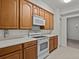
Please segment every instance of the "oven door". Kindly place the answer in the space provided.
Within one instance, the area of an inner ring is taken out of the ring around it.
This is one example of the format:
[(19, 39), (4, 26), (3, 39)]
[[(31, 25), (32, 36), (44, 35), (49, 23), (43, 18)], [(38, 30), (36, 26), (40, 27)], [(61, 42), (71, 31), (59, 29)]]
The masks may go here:
[(49, 39), (47, 38), (40, 38), (42, 39), (38, 40), (38, 55), (43, 55), (41, 54), (49, 53)]

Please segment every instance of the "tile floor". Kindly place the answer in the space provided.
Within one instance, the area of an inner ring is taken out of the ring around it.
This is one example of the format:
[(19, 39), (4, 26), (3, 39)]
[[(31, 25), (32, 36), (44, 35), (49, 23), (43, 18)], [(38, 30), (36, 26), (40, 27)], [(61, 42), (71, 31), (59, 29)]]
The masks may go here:
[(68, 47), (70, 47), (74, 48), (79, 49), (79, 40), (76, 40), (68, 39)]
[(62, 47), (58, 49), (57, 49), (49, 55), (46, 59), (79, 59), (79, 49), (68, 47)]

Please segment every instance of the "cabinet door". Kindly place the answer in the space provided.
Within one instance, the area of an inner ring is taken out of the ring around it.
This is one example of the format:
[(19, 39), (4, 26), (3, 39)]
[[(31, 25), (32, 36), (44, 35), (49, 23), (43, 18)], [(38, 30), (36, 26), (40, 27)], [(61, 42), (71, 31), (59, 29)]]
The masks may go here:
[(0, 59), (22, 59), (22, 51), (18, 51), (13, 53), (0, 57)]
[(28, 1), (27, 3), (27, 0), (20, 0), (20, 28), (23, 29), (32, 29), (32, 3), (31, 5)]
[(35, 45), (30, 47), (29, 47), (25, 49), (24, 50), (24, 59), (37, 59), (37, 46)]
[(5, 28), (3, 29), (10, 28), (18, 28), (18, 22), (19, 18), (18, 20), (19, 16), (18, 18), (19, 6), (19, 0), (0, 0), (1, 4), (0, 5), (0, 13), (1, 11), (0, 18), (0, 28)]
[(54, 42), (52, 38), (49, 40), (49, 52), (51, 52), (54, 48)]
[(51, 30), (54, 29), (54, 15), (52, 14), (50, 14), (50, 28)]
[(16, 45), (3, 48), (0, 48), (0, 56), (6, 55), (16, 51), (19, 50), (23, 49), (22, 48), (22, 45), (20, 44), (21, 45)]
[[(2, 6), (1, 0), (0, 1), (0, 20), (1, 18), (1, 4)], [(1, 25), (0, 24), (0, 26), (1, 26)]]
[(32, 2), (34, 0), (28, 0), (26, 1)]
[(45, 21), (46, 19), (45, 25), (45, 29), (48, 30), (50, 29), (50, 16), (49, 12), (45, 11)]
[(33, 12), (32, 10), (33, 14), (34, 15), (39, 15), (39, 7), (38, 7), (34, 5), (33, 6)]
[(40, 9), (40, 15), (42, 18), (46, 18), (44, 17), (45, 15), (45, 13), (43, 9)]
[(57, 48), (58, 46), (58, 38), (59, 37), (55, 36), (54, 41), (54, 48)]
[(49, 52), (51, 52), (58, 47), (58, 36), (52, 36), (54, 37), (50, 37), (49, 44)]

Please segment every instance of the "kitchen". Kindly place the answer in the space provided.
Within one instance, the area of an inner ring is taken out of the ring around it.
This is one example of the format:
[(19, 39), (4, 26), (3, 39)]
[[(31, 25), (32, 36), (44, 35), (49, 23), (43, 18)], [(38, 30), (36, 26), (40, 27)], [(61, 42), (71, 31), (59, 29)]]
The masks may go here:
[[(62, 46), (66, 47), (67, 43), (66, 44), (66, 39), (65, 35), (67, 34), (62, 35), (63, 36), (62, 38), (61, 35), (62, 34), (61, 31), (63, 28), (61, 30), (61, 25), (60, 27), (61, 22), (60, 18), (63, 19), (65, 18), (61, 16), (64, 16), (63, 12), (61, 15), (59, 8), (57, 8), (57, 7), (53, 5), (49, 6), (50, 3), (46, 2), (48, 1), (36, 0), (0, 0), (0, 59), (28, 59), (53, 59), (49, 57), (52, 55), (50, 54), (55, 53), (56, 50), (60, 49), (61, 45)], [(64, 33), (66, 31), (64, 30), (63, 30)], [(65, 30), (65, 27), (65, 26), (63, 26), (64, 28)], [(61, 39), (65, 38), (64, 39), (64, 40)]]

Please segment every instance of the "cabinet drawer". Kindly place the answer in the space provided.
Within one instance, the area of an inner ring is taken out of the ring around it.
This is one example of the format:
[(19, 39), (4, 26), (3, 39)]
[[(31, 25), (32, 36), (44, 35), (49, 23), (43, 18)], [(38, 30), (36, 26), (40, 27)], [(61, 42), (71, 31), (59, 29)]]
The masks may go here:
[(26, 48), (30, 46), (38, 44), (37, 43), (36, 39), (35, 41), (26, 42), (24, 45), (24, 48)]
[(0, 57), (0, 59), (22, 59), (23, 58), (22, 55), (22, 51), (18, 51), (11, 53)]
[(4, 48), (0, 48), (0, 56), (1, 56), (14, 52), (22, 49), (22, 45), (14, 45), (16, 46), (12, 46)]
[(58, 39), (58, 36), (52, 36), (54, 37), (50, 37), (50, 39)]

